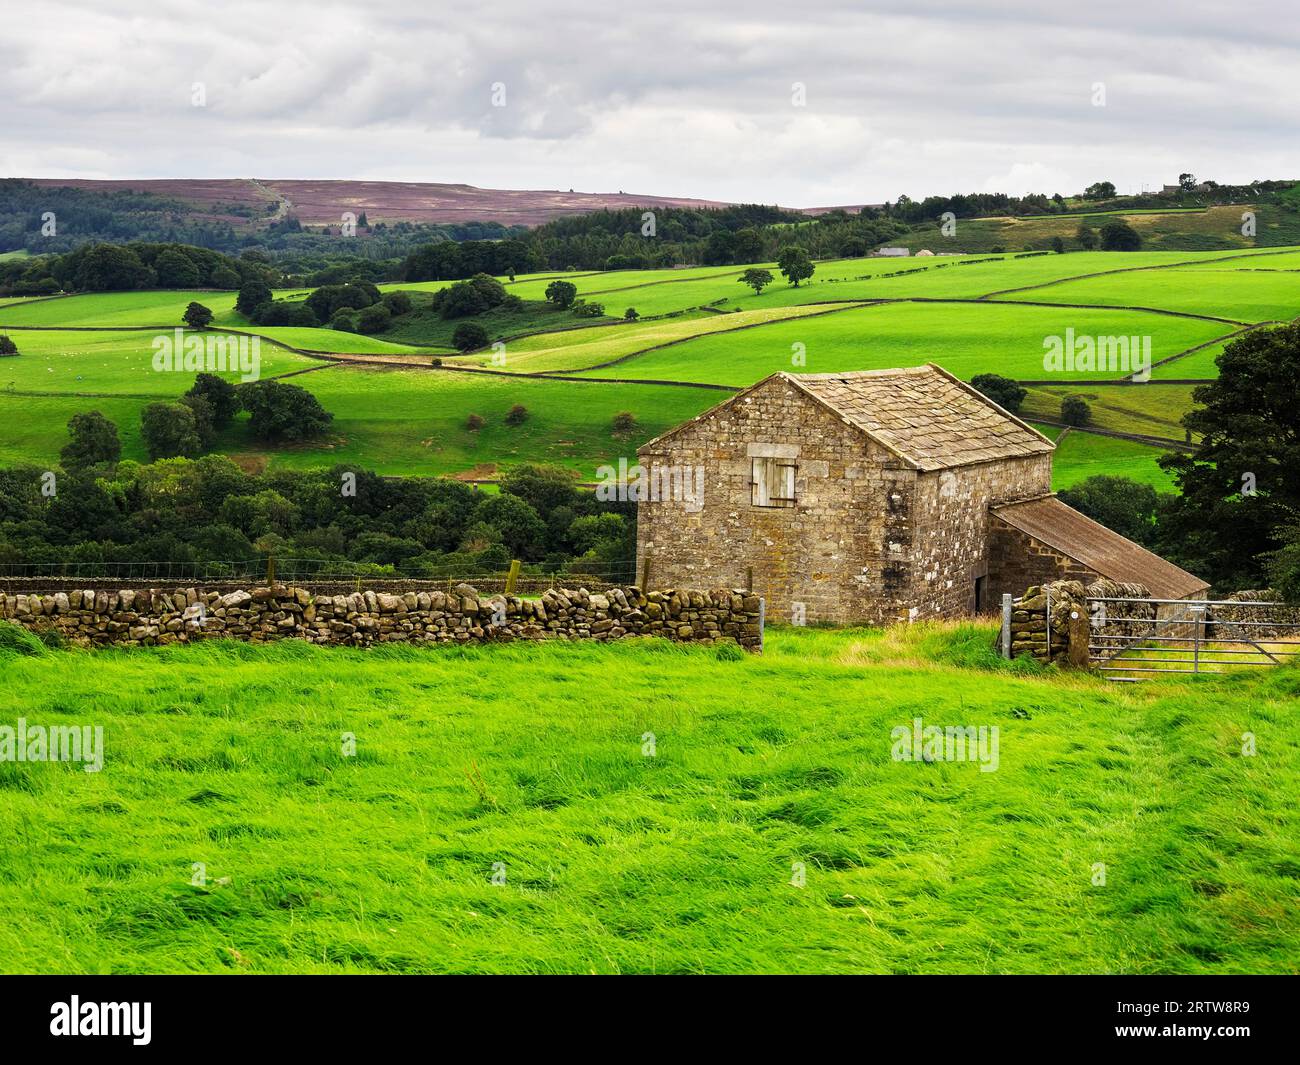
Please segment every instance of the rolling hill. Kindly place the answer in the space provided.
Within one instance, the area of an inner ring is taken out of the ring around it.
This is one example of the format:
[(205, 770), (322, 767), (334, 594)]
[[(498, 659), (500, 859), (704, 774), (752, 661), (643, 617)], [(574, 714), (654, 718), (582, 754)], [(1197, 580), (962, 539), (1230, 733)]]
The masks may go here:
[(204, 209), (210, 215), (236, 224), (247, 220), (224, 209), (233, 203), (254, 209), (254, 218), (268, 219), (292, 213), (306, 226), (338, 225), (342, 212), (365, 213), (369, 222), (499, 222), (504, 225), (536, 226), (555, 218), (605, 209), (664, 206), (693, 207), (723, 207), (723, 202), (692, 198), (618, 192), (594, 193), (554, 190), (509, 190), (485, 189), (465, 184), (338, 180), (264, 179), (99, 179), (27, 178), (42, 187), (70, 187), (94, 191), (130, 190), (188, 202)]
[[(775, 371), (830, 372), (937, 363), (967, 380), (984, 372), (1016, 378), (1029, 389), (1022, 414), (1055, 436), (1063, 398), (1078, 394), (1093, 408), (1089, 424), (1062, 434), (1055, 465), (1058, 488), (1098, 472), (1120, 473), (1165, 489), (1171, 482), (1155, 460), (1185, 440), (1180, 420), (1192, 405), (1195, 383), (1216, 376), (1215, 355), (1239, 332), (1300, 316), (1300, 251), (1253, 249), (1230, 252), (1083, 252), (1061, 255), (822, 260), (812, 280), (795, 287), (778, 279), (758, 294), (738, 282), (741, 267), (565, 273), (583, 299), (604, 305), (606, 316), (593, 324), (553, 308), (531, 333), (489, 336), (500, 345), (460, 356), (447, 347), (443, 321), (434, 330), (403, 318), (375, 337), (323, 328), (257, 326), (235, 311), (233, 292), (157, 291), (91, 294), (0, 302), (0, 327), (16, 339), (22, 355), (0, 362), (0, 414), (10, 428), (0, 442), (0, 462), (56, 463), (69, 417), (96, 408), (119, 425), (126, 457), (143, 459), (138, 413), (149, 402), (176, 398), (190, 387), (194, 375), (151, 370), (152, 338), (177, 326), (188, 301), (201, 301), (214, 312), (214, 328), (260, 335), (262, 377), (282, 376), (312, 392), (335, 417), (329, 436), (314, 444), (273, 450), (257, 446), (241, 419), (223, 434), (218, 448), (250, 467), (315, 468), (346, 461), (389, 474), (447, 474), (491, 479), (515, 464), (542, 461), (566, 466), (588, 482), (598, 466), (635, 453), (637, 445)], [(1134, 384), (1122, 369), (1045, 371), (1044, 341), (1070, 330), (1079, 335), (1147, 338), (1155, 364), (1149, 382)], [(550, 273), (506, 279), (506, 290), (535, 307), (556, 274)], [(450, 282), (382, 285), (426, 295)], [(614, 417), (627, 412), (636, 420), (633, 434), (614, 432)], [(529, 412), (522, 425), (506, 425), (504, 414), (517, 404)], [(637, 308), (640, 320), (623, 320), (624, 307)], [(467, 426), (470, 414), (484, 419), (480, 429)], [(278, 294), (301, 299), (301, 288)]]

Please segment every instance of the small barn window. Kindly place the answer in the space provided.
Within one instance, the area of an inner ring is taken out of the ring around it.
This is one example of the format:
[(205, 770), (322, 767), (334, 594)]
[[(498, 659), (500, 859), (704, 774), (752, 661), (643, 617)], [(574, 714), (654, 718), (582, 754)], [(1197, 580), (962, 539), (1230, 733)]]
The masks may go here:
[(770, 457), (758, 457), (753, 459), (752, 505), (766, 507), (791, 507), (795, 505), (795, 463), (793, 459)]

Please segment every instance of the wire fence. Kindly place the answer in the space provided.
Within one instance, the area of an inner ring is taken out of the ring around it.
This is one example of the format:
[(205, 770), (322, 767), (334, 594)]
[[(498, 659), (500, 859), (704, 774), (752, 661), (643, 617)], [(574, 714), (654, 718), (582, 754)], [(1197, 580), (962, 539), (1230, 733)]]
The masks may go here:
[(239, 560), (195, 562), (159, 562), (51, 561), (27, 563), (0, 563), (0, 587), (6, 594), (102, 586), (239, 586), (262, 584), (303, 588), (322, 593), (338, 593), (370, 589), (449, 590), (464, 583), (483, 593), (510, 592), (533, 595), (551, 588), (585, 587), (590, 591), (635, 583), (636, 567), (634, 560), (590, 567), (577, 563), (555, 568), (515, 561), (505, 568), (462, 565), (428, 568), (406, 575), (395, 568), (330, 560), (294, 558), (255, 558)]

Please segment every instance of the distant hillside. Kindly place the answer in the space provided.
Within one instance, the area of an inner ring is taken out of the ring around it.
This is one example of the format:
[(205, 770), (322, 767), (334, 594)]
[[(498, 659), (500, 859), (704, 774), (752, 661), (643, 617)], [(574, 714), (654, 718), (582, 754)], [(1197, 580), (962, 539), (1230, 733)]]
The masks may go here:
[[(890, 243), (913, 250), (956, 251), (976, 253), (1049, 249), (1053, 238), (1060, 238), (1069, 250), (1079, 249), (1077, 234), (1081, 225), (1096, 231), (1109, 220), (1120, 218), (1137, 231), (1146, 250), (1184, 251), (1289, 246), (1300, 243), (1300, 213), (1284, 204), (1245, 203), (1192, 209), (1098, 211), (1094, 213), (1028, 217), (994, 217), (958, 219), (952, 236), (945, 236), (937, 222), (920, 223)], [(1243, 214), (1248, 211), (1255, 213), (1256, 232), (1248, 237), (1243, 231)]]
[(109, 180), (34, 178), (28, 180), (41, 187), (69, 187), (92, 191), (130, 191), (150, 194), (194, 205), (210, 218), (237, 226), (293, 215), (305, 226), (339, 225), (343, 213), (366, 214), (369, 223), (415, 222), (420, 223), (495, 222), (505, 226), (535, 226), (560, 217), (605, 209), (660, 206), (721, 207), (727, 204), (712, 200), (625, 193), (590, 193), (554, 190), (487, 190), (464, 184), (337, 180), (220, 179)]
[[(1120, 197), (1110, 183), (1097, 183), (1081, 195), (977, 193), (927, 197), (919, 202), (902, 194), (892, 203), (794, 209), (647, 194), (484, 189), (462, 184), (254, 179), (77, 180), (0, 178), (0, 253), (23, 250), (34, 256), (65, 253), (93, 241), (185, 244), (235, 255), (252, 248), (268, 254), (286, 275), (308, 278), (336, 269), (377, 280), (414, 279), (400, 265), (416, 252), (435, 244), (522, 241), (532, 250), (527, 258), (512, 257), (517, 269), (647, 269), (689, 265), (731, 265), (775, 260), (787, 245), (799, 245), (813, 258), (857, 257), (886, 246), (957, 254), (1073, 250), (1094, 246), (1103, 225), (1123, 218), (1148, 250), (1220, 250), (1300, 244), (1300, 182), (1272, 180), (1231, 187), (1209, 182)], [(445, 265), (416, 279), (446, 279), (470, 276)], [(643, 213), (656, 211), (656, 240), (645, 240)]]

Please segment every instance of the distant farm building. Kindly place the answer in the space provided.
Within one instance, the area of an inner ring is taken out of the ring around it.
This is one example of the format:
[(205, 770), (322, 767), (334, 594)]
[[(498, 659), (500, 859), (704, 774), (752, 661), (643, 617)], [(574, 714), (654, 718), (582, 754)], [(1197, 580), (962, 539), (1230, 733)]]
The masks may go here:
[(878, 249), (871, 254), (876, 257), (906, 257), (910, 255), (910, 250), (905, 247), (886, 247)]
[(936, 365), (838, 374), (777, 373), (646, 444), (637, 455), (652, 479), (670, 473), (702, 485), (702, 494), (684, 503), (664, 494), (638, 503), (638, 570), (652, 587), (750, 587), (765, 599), (772, 620), (878, 622), (955, 617), (996, 608), (1003, 593), (1022, 594), (1027, 586), (1053, 579), (1140, 581), (1159, 599), (1202, 595), (1208, 584), (1066, 506), (1050, 493), (1053, 442)]
[(917, 257), (933, 257), (935, 253), (928, 249), (920, 249), (916, 254)]

